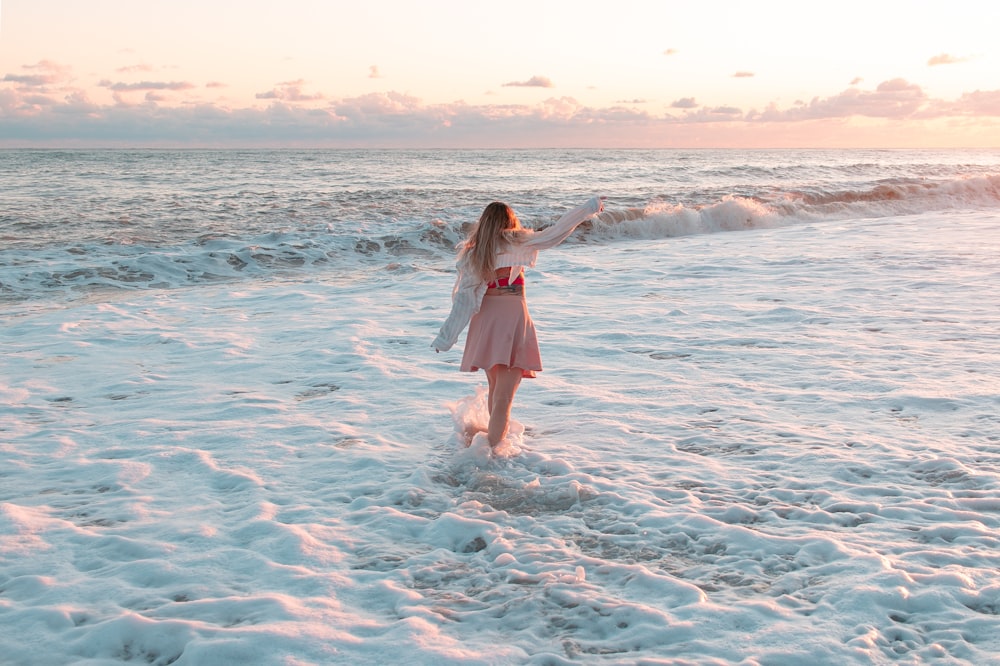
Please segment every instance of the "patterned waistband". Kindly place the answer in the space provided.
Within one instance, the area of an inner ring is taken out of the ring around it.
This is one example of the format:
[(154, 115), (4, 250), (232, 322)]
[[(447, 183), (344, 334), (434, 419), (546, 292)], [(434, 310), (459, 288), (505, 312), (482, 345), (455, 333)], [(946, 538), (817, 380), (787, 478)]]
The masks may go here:
[(515, 286), (522, 286), (525, 284), (524, 273), (520, 272), (512, 282), (509, 277), (501, 277), (492, 282), (487, 283), (487, 288), (490, 289), (503, 288)]
[(488, 287), (484, 295), (524, 295), (524, 287), (523, 283), (517, 284), (516, 282), (515, 284), (498, 287)]

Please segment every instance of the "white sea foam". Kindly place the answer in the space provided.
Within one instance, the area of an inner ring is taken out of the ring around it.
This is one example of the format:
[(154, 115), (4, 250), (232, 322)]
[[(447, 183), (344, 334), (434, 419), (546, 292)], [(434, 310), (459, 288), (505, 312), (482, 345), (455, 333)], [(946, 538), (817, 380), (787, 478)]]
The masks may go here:
[[(9, 302), (56, 297), (85, 297), (92, 292), (129, 291), (282, 276), (391, 265), (400, 270), (449, 264), (454, 247), (486, 201), (501, 195), (516, 207), (529, 227), (550, 224), (559, 210), (606, 188), (615, 193), (617, 204), (571, 237), (570, 243), (613, 244), (623, 239), (653, 239), (849, 219), (864, 219), (1000, 208), (1000, 181), (995, 153), (988, 151), (866, 152), (771, 152), (575, 151), (450, 152), (418, 151), (283, 151), (241, 153), (185, 151), (97, 151), (65, 154), (53, 151), (0, 151), (14, 196), (0, 218), (5, 244), (0, 250), (0, 300)], [(481, 175), (484, 169), (505, 175), (501, 181)]]
[[(446, 312), (452, 279), (449, 257), (351, 253), (331, 270), (262, 271), (251, 278), (176, 284), (7, 303), (0, 338), (0, 658), (10, 663), (160, 664), (295, 663), (534, 664), (611, 663), (717, 664), (992, 663), (1000, 656), (1000, 393), (1000, 305), (996, 292), (1000, 215), (984, 209), (867, 219), (856, 217), (679, 237), (649, 233), (602, 243), (583, 236), (544, 254), (529, 276), (529, 302), (540, 335), (545, 371), (519, 388), (510, 440), (498, 456), (484, 445), (483, 377), (458, 373), (459, 351), (436, 354), (427, 347)], [(640, 220), (688, 213), (665, 206)], [(630, 207), (610, 202), (609, 218)]]

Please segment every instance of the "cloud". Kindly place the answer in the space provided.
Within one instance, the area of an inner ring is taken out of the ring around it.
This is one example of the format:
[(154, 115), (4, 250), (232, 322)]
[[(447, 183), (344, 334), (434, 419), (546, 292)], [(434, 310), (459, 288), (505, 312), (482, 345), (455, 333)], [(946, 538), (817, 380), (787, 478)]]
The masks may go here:
[(279, 83), (276, 87), (269, 91), (255, 94), (255, 98), (265, 100), (279, 100), (287, 102), (312, 102), (324, 99), (324, 97), (321, 93), (311, 94), (307, 94), (302, 91), (302, 88), (306, 82), (302, 79), (298, 80)]
[(945, 53), (943, 53), (932, 57), (928, 60), (927, 65), (930, 66), (957, 64), (969, 61), (970, 57), (958, 57)]
[(189, 82), (178, 82), (144, 81), (132, 83), (116, 82), (112, 82), (109, 80), (101, 80), (98, 85), (109, 89), (115, 92), (154, 91), (180, 91), (195, 88), (195, 85)]
[(800, 104), (791, 109), (782, 111), (773, 106), (762, 113), (756, 115), (756, 118), (773, 121), (786, 121), (843, 118), (854, 116), (878, 118), (904, 119), (913, 117), (928, 103), (928, 98), (920, 86), (912, 84), (901, 78), (884, 81), (873, 91), (868, 91), (850, 88), (837, 95), (826, 98), (815, 98), (806, 104)]
[(228, 84), (222, 82), (212, 81), (205, 84), (205, 88), (223, 88), (228, 87)]
[(334, 103), (331, 107), (338, 117), (359, 121), (369, 121), (374, 118), (397, 117), (421, 112), (428, 107), (424, 107), (419, 98), (401, 93), (391, 92), (387, 93), (374, 93), (353, 98), (344, 99)]
[[(689, 98), (691, 106), (677, 106), (671, 105), (671, 108), (685, 109), (683, 114), (672, 118), (674, 122), (687, 125), (712, 124), (723, 122), (729, 122), (744, 121), (751, 117), (751, 114), (746, 114), (742, 109), (733, 106), (699, 107), (692, 98)], [(685, 104), (690, 103), (686, 100), (678, 100)]]
[(676, 49), (672, 48), (668, 48), (663, 51), (663, 55), (668, 56), (676, 55), (678, 52)]
[(963, 94), (956, 100), (952, 102), (936, 100), (925, 109), (924, 114), (929, 117), (1000, 117), (1000, 90), (986, 91), (977, 91)]
[(33, 107), (43, 107), (55, 105), (59, 101), (55, 98), (47, 95), (39, 94), (29, 94), (22, 97), (22, 102)]
[[(781, 107), (774, 103), (762, 110), (744, 110), (732, 105), (700, 106), (693, 96), (674, 100), (668, 110), (646, 110), (641, 99), (614, 103), (611, 107), (587, 106), (570, 97), (552, 97), (533, 104), (468, 104), (464, 102), (429, 104), (409, 94), (389, 92), (342, 98), (326, 98), (320, 93), (306, 93), (307, 82), (301, 79), (282, 82), (256, 96), (268, 105), (233, 109), (231, 99), (226, 104), (193, 100), (196, 94), (184, 95), (191, 83), (148, 81), (136, 83), (101, 82), (114, 96), (114, 102), (96, 102), (82, 89), (65, 85), (58, 88), (30, 87), (16, 80), (0, 80), (0, 145), (192, 146), (457, 147), (556, 147), (694, 145), (719, 136), (735, 145), (773, 141), (778, 145), (807, 141), (814, 127), (826, 127), (823, 136), (838, 140), (845, 128), (867, 127), (869, 140), (881, 140), (877, 127), (888, 136), (902, 128), (945, 119), (949, 127), (1000, 127), (1000, 90), (971, 92), (951, 101), (930, 98), (920, 86), (899, 78), (885, 81), (873, 89), (849, 88), (839, 93)], [(35, 65), (10, 76), (44, 76), (59, 70)], [(125, 103), (120, 97), (143, 93), (136, 103)], [(67, 68), (61, 68), (62, 81), (73, 81)], [(221, 87), (223, 83), (207, 83), (204, 87)]]
[(957, 106), (968, 115), (1000, 116), (1000, 90), (988, 91), (977, 91), (970, 93), (963, 94), (958, 101)]
[(48, 60), (43, 60), (33, 65), (23, 65), (22, 70), (37, 71), (37, 73), (23, 74), (6, 74), (2, 80), (6, 82), (16, 83), (30, 87), (42, 87), (67, 82), (70, 78), (70, 68)]
[(369, 69), (369, 78), (375, 79), (382, 78), (378, 66), (372, 65)]
[(629, 100), (630, 99), (616, 100), (615, 103), (618, 104), (647, 104), (648, 100), (640, 98), (636, 98)]
[(140, 65), (135, 65), (123, 67), (114, 70), (119, 73), (147, 72), (149, 72), (153, 70), (152, 66), (144, 64), (138, 64)]
[(2, 81), (18, 83), (34, 87), (38, 87), (57, 82), (56, 78), (50, 75), (23, 75), (7, 74)]
[(851, 81), (849, 85), (854, 86), (858, 85), (863, 82), (864, 79), (860, 77), (856, 77)]
[(555, 86), (548, 77), (535, 75), (526, 81), (518, 82), (510, 82), (502, 84), (505, 87), (529, 87), (552, 88)]
[(39, 69), (44, 71), (57, 72), (65, 74), (69, 72), (70, 67), (65, 65), (61, 65), (53, 61), (47, 60), (43, 60), (33, 65), (24, 65), (23, 69)]
[(738, 71), (733, 74), (733, 78), (751, 78), (755, 76), (755, 72), (743, 71)]

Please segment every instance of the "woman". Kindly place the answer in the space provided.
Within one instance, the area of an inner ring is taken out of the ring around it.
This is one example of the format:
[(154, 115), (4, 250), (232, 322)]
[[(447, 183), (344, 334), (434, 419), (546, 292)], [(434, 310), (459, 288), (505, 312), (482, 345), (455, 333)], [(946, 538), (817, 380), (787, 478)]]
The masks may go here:
[(438, 352), (450, 349), (467, 324), (469, 328), (461, 366), (461, 371), (474, 372), (482, 368), (486, 374), (489, 388), (487, 408), (490, 415), (487, 435), (490, 446), (495, 447), (506, 438), (513, 399), (522, 378), (533, 378), (542, 368), (535, 330), (527, 308), (524, 290), (524, 269), (535, 265), (539, 251), (560, 244), (581, 223), (603, 210), (604, 197), (594, 197), (585, 204), (567, 213), (552, 226), (537, 232), (523, 228), (513, 210), (502, 202), (493, 202), (487, 206), (468, 238), (459, 247), (458, 274), (453, 292), (452, 310), (431, 346)]

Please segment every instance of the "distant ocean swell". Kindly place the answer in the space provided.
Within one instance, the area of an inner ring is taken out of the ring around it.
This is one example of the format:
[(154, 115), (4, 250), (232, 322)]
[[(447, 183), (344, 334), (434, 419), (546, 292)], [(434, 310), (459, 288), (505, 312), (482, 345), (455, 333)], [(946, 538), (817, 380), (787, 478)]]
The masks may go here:
[(866, 219), (969, 209), (1000, 208), (1000, 174), (938, 181), (911, 178), (884, 180), (864, 188), (829, 191), (821, 189), (760, 192), (750, 195), (725, 195), (720, 200), (704, 205), (689, 205), (666, 203), (653, 204), (640, 208), (607, 211), (590, 226), (589, 236), (600, 238), (624, 237), (654, 239), (701, 233), (712, 233), (770, 227), (787, 224), (846, 219)]
[[(110, 242), (60, 245), (54, 242), (30, 251), (0, 250), (0, 301), (15, 302), (57, 295), (71, 300), (97, 290), (129, 290), (173, 287), (301, 272), (371, 267), (450, 269), (455, 247), (468, 230), (472, 219), (459, 222), (434, 219), (419, 222), (420, 210), (415, 210), (411, 222), (397, 222), (398, 233), (364, 233), (364, 221), (333, 219), (350, 213), (331, 210), (328, 225), (315, 224), (243, 238), (229, 233), (204, 233), (188, 241), (160, 246)], [(616, 207), (613, 195), (606, 211), (577, 231), (568, 243), (603, 244), (629, 239), (656, 239), (846, 219), (865, 219), (961, 210), (1000, 208), (1000, 174), (933, 180), (922, 178), (886, 179), (851, 189), (760, 188), (756, 191), (723, 195), (709, 203), (658, 201), (643, 206)], [(197, 220), (187, 223), (192, 231), (198, 228)]]

